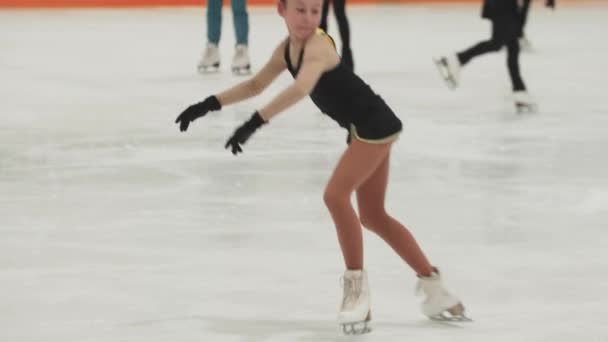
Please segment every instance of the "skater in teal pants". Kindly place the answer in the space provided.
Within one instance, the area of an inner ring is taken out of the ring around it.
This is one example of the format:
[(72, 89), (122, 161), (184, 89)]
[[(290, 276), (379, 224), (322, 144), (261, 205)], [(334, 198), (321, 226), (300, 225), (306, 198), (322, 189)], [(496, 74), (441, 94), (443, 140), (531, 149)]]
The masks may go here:
[[(204, 73), (218, 70), (220, 66), (219, 44), (221, 36), (223, 0), (207, 0), (207, 44), (206, 49), (198, 66), (199, 72)], [(233, 17), (234, 28), (236, 36), (236, 41), (235, 52), (232, 63), (232, 71), (237, 74), (245, 73), (249, 73), (250, 69), (250, 65), (248, 49), (249, 20), (247, 10), (246, 0), (230, 0)]]

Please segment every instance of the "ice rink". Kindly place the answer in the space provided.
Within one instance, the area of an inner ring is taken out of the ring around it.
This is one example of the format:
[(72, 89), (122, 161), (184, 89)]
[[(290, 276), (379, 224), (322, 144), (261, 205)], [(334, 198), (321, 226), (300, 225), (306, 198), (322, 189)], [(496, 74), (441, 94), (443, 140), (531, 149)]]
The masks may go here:
[[(489, 22), (479, 19), (479, 5), (349, 7), (356, 70), (386, 101), (405, 122), (405, 130), (393, 150), (387, 209), (412, 231), (433, 262), (442, 269), (448, 286), (461, 296), (475, 322), (468, 324), (441, 324), (428, 321), (419, 311), (420, 298), (414, 296), (415, 275), (380, 238), (365, 232), (365, 255), (372, 293), (373, 333), (355, 338), (343, 336), (336, 322), (343, 265), (333, 224), (322, 200), (324, 186), (345, 145), (343, 130), (317, 110), (308, 99), (282, 114), (250, 139), (242, 156), (234, 157), (222, 146), (234, 129), (292, 80), (287, 72), (260, 97), (211, 114), (193, 124), (186, 135), (172, 121), (186, 106), (242, 80), (228, 72), (234, 44), (231, 13), (224, 9), (221, 73), (201, 76), (195, 70), (205, 42), (205, 21), (203, 8), (152, 9), (0, 11), (0, 342), (69, 342), (310, 341), (603, 342), (608, 341), (608, 111), (606, 76), (608, 61), (608, 4), (568, 2), (553, 12), (536, 3), (530, 14), (527, 33), (536, 51), (521, 55), (523, 76), (541, 111), (532, 115), (514, 115), (504, 51), (474, 60), (463, 71), (461, 89), (447, 90), (430, 59), (435, 55), (461, 50), (489, 36)], [(250, 8), (250, 51), (254, 69), (259, 69), (286, 31), (281, 18), (270, 8)], [(329, 32), (340, 42), (333, 15)]]

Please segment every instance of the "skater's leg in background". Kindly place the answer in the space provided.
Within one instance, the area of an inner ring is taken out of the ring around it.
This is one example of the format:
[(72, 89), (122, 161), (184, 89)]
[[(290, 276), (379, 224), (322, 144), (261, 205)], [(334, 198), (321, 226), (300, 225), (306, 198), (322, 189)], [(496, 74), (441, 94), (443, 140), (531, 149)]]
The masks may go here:
[(220, 40), (221, 34), (222, 10), (223, 0), (208, 0), (207, 5), (207, 37), (209, 43), (218, 44)]
[(519, 43), (517, 40), (511, 40), (507, 45), (507, 64), (509, 73), (514, 91), (521, 91), (526, 89), (525, 85), (521, 76), (519, 65), (519, 56), (520, 52)]
[(337, 20), (342, 44), (341, 57), (344, 64), (352, 69), (354, 68), (353, 58), (350, 43), (350, 29), (348, 21), (346, 14), (346, 0), (333, 0), (333, 6), (336, 17)]
[(521, 76), (519, 64), (520, 48), (518, 38), (519, 27), (518, 23), (514, 21), (505, 23), (505, 37), (507, 49), (507, 65), (512, 85), (514, 91), (521, 91), (526, 89), (525, 85)]
[(420, 276), (430, 276), (433, 271), (432, 267), (414, 238), (407, 228), (387, 213), (385, 209), (385, 197), (389, 173), (389, 169), (390, 153), (384, 159), (380, 165), (376, 170), (357, 190), (356, 194), (361, 224), (368, 229), (378, 235), (393, 248), (406, 263)]
[(207, 3), (207, 11), (206, 15), (207, 19), (207, 42), (205, 50), (202, 57), (197, 66), (198, 71), (203, 74), (212, 71), (217, 71), (220, 64), (219, 43), (221, 34), (222, 8), (223, 0), (209, 0)]
[(246, 6), (246, 0), (231, 0), (231, 4), (234, 21), (234, 25), (236, 37), (237, 44), (248, 45), (248, 39), (249, 25), (248, 14)]
[(231, 0), (231, 5), (233, 17), (236, 40), (235, 52), (232, 63), (232, 71), (236, 74), (248, 74), (250, 71), (250, 63), (248, 51), (248, 39), (249, 27), (248, 14), (246, 6), (246, 0)]
[(334, 11), (337, 21), (340, 35), (342, 44), (343, 51), (346, 48), (350, 49), (350, 29), (348, 19), (346, 15), (346, 0), (333, 0), (333, 7)]
[(328, 20), (329, 4), (330, 0), (323, 0), (322, 13), (321, 17), (320, 26), (319, 27), (323, 30), (327, 32), (328, 24)]
[(530, 8), (531, 0), (523, 0), (522, 6), (520, 9), (520, 25), (518, 34), (518, 38), (522, 38), (524, 36), (525, 26), (527, 21), (528, 13)]
[(363, 245), (361, 224), (351, 203), (351, 194), (372, 175), (390, 151), (390, 144), (368, 144), (354, 138), (339, 161), (327, 185), (324, 195), (324, 201), (329, 210), (337, 230), (338, 238), (347, 269), (356, 270), (363, 269)]
[(478, 56), (491, 52), (496, 52), (500, 50), (505, 43), (504, 36), (505, 38), (505, 20), (498, 19), (496, 20), (492, 20), (492, 35), (490, 40), (481, 42), (464, 51), (457, 53), (457, 57), (461, 65), (465, 65), (472, 59)]

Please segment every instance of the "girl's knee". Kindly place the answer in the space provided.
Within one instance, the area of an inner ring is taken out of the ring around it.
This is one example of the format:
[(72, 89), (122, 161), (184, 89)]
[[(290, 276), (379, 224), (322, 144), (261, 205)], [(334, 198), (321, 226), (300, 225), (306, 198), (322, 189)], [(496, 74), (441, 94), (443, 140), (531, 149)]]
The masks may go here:
[(350, 194), (345, 194), (329, 187), (327, 187), (323, 195), (323, 200), (325, 204), (330, 210), (336, 207), (348, 202), (350, 197)]
[(360, 214), (360, 221), (362, 226), (371, 231), (376, 232), (382, 229), (387, 226), (387, 224), (389, 217), (387, 213), (383, 211), (375, 212), (368, 212), (362, 211)]

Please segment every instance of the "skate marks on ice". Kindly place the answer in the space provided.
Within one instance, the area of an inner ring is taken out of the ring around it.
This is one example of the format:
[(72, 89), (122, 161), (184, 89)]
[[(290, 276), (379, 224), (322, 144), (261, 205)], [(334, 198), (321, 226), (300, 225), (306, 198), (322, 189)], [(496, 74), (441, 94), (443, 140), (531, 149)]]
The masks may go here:
[(371, 332), (361, 335), (344, 335), (340, 326), (330, 317), (326, 320), (294, 319), (280, 319), (235, 317), (204, 315), (186, 315), (180, 316), (134, 321), (116, 325), (121, 329), (146, 329), (152, 327), (172, 325), (179, 325), (187, 322), (190, 327), (200, 323), (200, 330), (196, 333), (203, 339), (215, 337), (223, 341), (222, 337), (239, 337), (246, 336), (253, 341), (295, 341), (308, 342), (339, 341), (350, 341), (354, 338), (367, 341), (386, 341), (387, 337), (394, 337), (399, 336), (406, 337), (411, 336), (412, 332), (424, 330), (428, 332), (452, 330), (454, 329), (461, 330), (470, 325), (444, 321), (435, 321), (423, 318), (413, 321), (380, 321), (372, 322), (373, 328)]
[(428, 329), (429, 331), (437, 329), (464, 329), (464, 323), (473, 322), (473, 320), (465, 316), (456, 316), (439, 315), (413, 323), (404, 322), (400, 323), (396, 322), (373, 322), (369, 320), (362, 322), (341, 325), (344, 337), (371, 336), (375, 336), (373, 340), (380, 339), (387, 336), (401, 336), (406, 337), (406, 335), (417, 329)]
[(311, 320), (256, 318), (218, 316), (204, 315), (192, 315), (190, 316), (182, 316), (136, 321), (128, 323), (122, 325), (122, 327), (135, 328), (140, 328), (159, 325), (174, 324), (187, 321), (200, 322), (202, 333), (199, 331), (199, 336), (204, 339), (223, 336), (226, 337), (239, 337), (246, 336), (254, 341), (334, 341), (339, 332), (336, 327), (335, 322), (330, 319), (326, 320)]
[(467, 316), (451, 316), (444, 313), (435, 316), (429, 317), (432, 321), (444, 323), (472, 323), (473, 319)]

